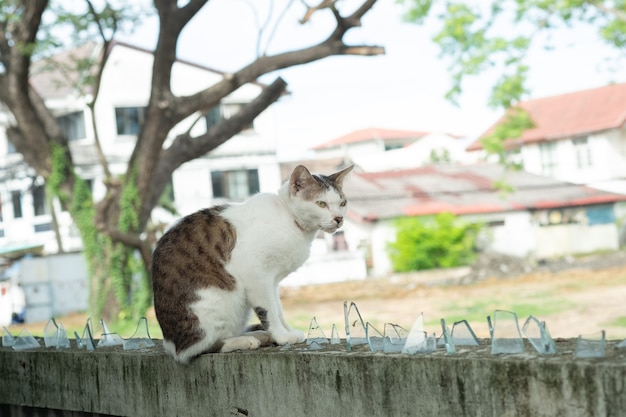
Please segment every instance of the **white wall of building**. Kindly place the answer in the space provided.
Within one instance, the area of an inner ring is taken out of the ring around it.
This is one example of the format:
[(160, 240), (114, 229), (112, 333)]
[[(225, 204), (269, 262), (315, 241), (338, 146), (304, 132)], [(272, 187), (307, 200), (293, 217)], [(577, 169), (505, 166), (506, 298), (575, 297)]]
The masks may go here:
[[(186, 214), (222, 201), (212, 201), (211, 171), (218, 170), (258, 169), (260, 192), (276, 192), (281, 182), (279, 165), (276, 155), (275, 122), (271, 107), (254, 120), (254, 128), (237, 135), (206, 156), (183, 165), (173, 175), (175, 203), (180, 214)], [(116, 107), (146, 107), (149, 100), (153, 57), (149, 52), (118, 44), (113, 48), (103, 76), (95, 111), (96, 123), (101, 144), (113, 174), (124, 174), (127, 162), (137, 140), (134, 135), (118, 135), (115, 111)], [(37, 224), (51, 223), (51, 214), (34, 216), (31, 187), (33, 174), (32, 170), (19, 179), (0, 182), (0, 196), (2, 204), (2, 218), (0, 230), (4, 231), (4, 237), (0, 236), (0, 246), (18, 242), (42, 243), (46, 253), (55, 253), (58, 249), (54, 231), (34, 231)], [(77, 111), (84, 111), (86, 138), (70, 142), (73, 155), (91, 156), (92, 162), (77, 167), (77, 173), (82, 177), (91, 181), (94, 198), (97, 202), (105, 195), (102, 168), (95, 159), (94, 132), (92, 125), (92, 115), (86, 105), (90, 97), (82, 97), (76, 92), (67, 96), (46, 101), (55, 114), (62, 115)], [(172, 82), (173, 93), (181, 95), (192, 94), (219, 81), (222, 75), (194, 65), (178, 62), (173, 65)], [(57, 202), (57, 216), (65, 250), (75, 250), (81, 247), (79, 235), (68, 213), (61, 211)], [(249, 102), (261, 92), (261, 86), (247, 83), (225, 98), (224, 102), (239, 104)], [(193, 125), (193, 134), (206, 133), (206, 122), (197, 114), (183, 121), (171, 132), (166, 147), (177, 134), (185, 132)], [(5, 167), (12, 162), (22, 160), (21, 155), (7, 154), (8, 144), (4, 134), (4, 129), (0, 129), (0, 165)], [(14, 190), (22, 190), (22, 218), (15, 218), (12, 211), (11, 194)], [(159, 211), (159, 219), (168, 223), (176, 218)]]

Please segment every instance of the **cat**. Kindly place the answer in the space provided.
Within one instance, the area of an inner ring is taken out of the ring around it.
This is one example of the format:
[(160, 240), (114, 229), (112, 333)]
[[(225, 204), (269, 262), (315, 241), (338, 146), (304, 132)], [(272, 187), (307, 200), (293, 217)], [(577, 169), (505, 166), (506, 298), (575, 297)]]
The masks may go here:
[[(331, 234), (342, 226), (348, 202), (342, 190), (343, 179), (353, 169), (353, 165), (331, 175), (311, 174), (306, 167), (298, 165), (276, 194), (258, 193), (242, 203), (210, 207), (186, 216), (160, 238), (153, 253), (152, 274), (155, 313), (163, 333), (163, 347), (179, 363), (186, 364), (201, 354), (256, 349), (263, 345), (296, 343), (304, 341), (304, 332), (290, 327), (284, 317), (278, 291), (279, 282), (302, 265), (309, 255), (312, 242), (320, 230)], [(248, 327), (253, 311), (261, 323)]]

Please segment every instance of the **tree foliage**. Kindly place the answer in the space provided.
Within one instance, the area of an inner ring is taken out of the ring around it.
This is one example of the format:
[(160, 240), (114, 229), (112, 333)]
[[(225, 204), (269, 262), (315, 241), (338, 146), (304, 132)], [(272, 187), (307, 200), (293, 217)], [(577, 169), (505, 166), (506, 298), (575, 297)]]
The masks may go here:
[[(466, 78), (488, 72), (494, 79), (488, 101), (489, 107), (504, 109), (506, 113), (494, 131), (480, 140), (487, 154), (496, 155), (501, 163), (508, 168), (518, 169), (519, 165), (509, 160), (505, 141), (521, 137), (524, 130), (534, 127), (531, 118), (517, 103), (530, 93), (527, 83), (529, 71), (529, 52), (533, 45), (551, 49), (550, 36), (554, 30), (575, 30), (577, 26), (590, 25), (596, 29), (599, 38), (623, 54), (626, 50), (626, 0), (474, 0), (470, 1), (452, 0), (398, 0), (406, 6), (405, 20), (421, 23), (434, 14), (441, 26), (433, 39), (440, 48), (441, 56), (448, 60), (451, 80), (451, 86), (445, 96), (455, 104), (463, 91), (463, 83)], [(511, 188), (501, 183), (506, 188)]]
[(443, 212), (433, 217), (415, 217), (401, 218), (396, 221), (396, 240), (388, 244), (388, 251), (395, 271), (401, 272), (466, 265), (472, 262), (474, 258), (474, 242), (481, 225), (461, 222), (453, 214)]
[(159, 18), (159, 30), (151, 74), (151, 95), (146, 106), (146, 113), (125, 173), (120, 176), (112, 174), (101, 146), (95, 117), (91, 118), (95, 133), (94, 144), (104, 176), (106, 194), (102, 200), (94, 202), (89, 189), (76, 173), (70, 145), (51, 109), (47, 107), (44, 98), (32, 86), (29, 79), (36, 71), (63, 70), (53, 60), (42, 66), (42, 58), (54, 51), (95, 39), (103, 45), (100, 56), (87, 59), (74, 60), (66, 70), (80, 74), (73, 85), (78, 94), (86, 100), (88, 108), (95, 111), (103, 71), (110, 53), (110, 46), (118, 32), (137, 23), (146, 14), (131, 2), (108, 0), (98, 1), (0, 0), (0, 101), (12, 116), (6, 135), (27, 164), (48, 183), (48, 188), (71, 214), (82, 236), (92, 279), (90, 290), (93, 315), (109, 318), (125, 318), (143, 314), (150, 300), (149, 269), (151, 261), (152, 241), (146, 230), (152, 210), (159, 203), (173, 172), (183, 164), (211, 151), (251, 124), (252, 120), (286, 92), (286, 83), (280, 76), (262, 87), (260, 94), (231, 117), (220, 121), (203, 134), (192, 135), (190, 131), (177, 135), (165, 146), (173, 128), (184, 119), (201, 116), (239, 87), (278, 70), (338, 55), (378, 55), (385, 52), (381, 46), (347, 44), (344, 40), (345, 33), (361, 25), (361, 19), (375, 4), (377, 0), (365, 0), (348, 12), (342, 12), (336, 1), (324, 2), (324, 7), (308, 7), (302, 2), (285, 1), (277, 16), (283, 16), (287, 7), (299, 7), (308, 20), (316, 13), (328, 13), (334, 17), (336, 25), (320, 43), (273, 54), (258, 55), (254, 60), (210, 87), (185, 96), (177, 95), (172, 91), (171, 78), (180, 34), (209, 0), (170, 1), (154, 0), (152, 12)]
[(447, 97), (454, 102), (462, 92), (464, 77), (478, 75), (488, 70), (497, 73), (488, 104), (495, 108), (509, 108), (529, 92), (526, 84), (529, 68), (527, 60), (530, 48), (540, 42), (545, 47), (550, 47), (547, 35), (555, 29), (573, 28), (579, 25), (593, 25), (601, 39), (621, 52), (626, 52), (626, 0), (478, 0), (470, 1), (441, 0), (401, 0), (406, 7), (406, 20), (421, 23), (434, 13), (441, 24), (440, 29), (433, 39), (439, 45), (442, 55), (448, 59), (452, 82)]

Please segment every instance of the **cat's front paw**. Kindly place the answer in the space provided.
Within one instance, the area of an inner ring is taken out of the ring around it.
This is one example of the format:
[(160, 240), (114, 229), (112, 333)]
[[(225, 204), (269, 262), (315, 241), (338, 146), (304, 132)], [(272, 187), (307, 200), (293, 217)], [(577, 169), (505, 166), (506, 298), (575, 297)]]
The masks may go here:
[(275, 334), (272, 335), (275, 342), (279, 345), (284, 345), (288, 343), (291, 344), (300, 343), (305, 340), (305, 336), (303, 332), (299, 330), (293, 330), (289, 331), (286, 331)]

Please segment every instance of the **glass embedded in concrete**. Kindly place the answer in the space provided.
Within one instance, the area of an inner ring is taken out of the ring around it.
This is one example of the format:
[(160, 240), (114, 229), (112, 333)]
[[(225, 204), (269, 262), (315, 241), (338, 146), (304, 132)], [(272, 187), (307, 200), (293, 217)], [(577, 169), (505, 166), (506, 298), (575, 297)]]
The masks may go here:
[(522, 328), (522, 331), (527, 340), (528, 340), (538, 353), (545, 355), (557, 354), (556, 345), (547, 328), (544, 322), (539, 321), (538, 319), (531, 315), (527, 319)]
[(581, 335), (577, 339), (575, 351), (575, 356), (581, 358), (597, 358), (604, 357), (606, 353), (606, 346), (605, 331), (601, 330), (600, 332), (585, 336)]
[(138, 322), (137, 328), (134, 334), (130, 338), (123, 340), (123, 350), (131, 350), (142, 349), (155, 346), (153, 341), (150, 336), (149, 331), (147, 319), (145, 317), (141, 317)]
[(420, 313), (407, 335), (406, 342), (401, 352), (407, 354), (426, 353), (436, 351), (436, 339), (434, 335), (429, 337), (427, 333), (424, 329), (424, 324), (423, 313)]
[(479, 346), (479, 341), (469, 323), (467, 320), (462, 320), (454, 323), (451, 332), (451, 336), (456, 346)]
[(91, 322), (91, 318), (88, 318), (81, 337), (80, 338), (76, 331), (74, 332), (76, 339), (77, 344), (79, 349), (83, 349), (84, 348), (89, 351), (95, 350), (95, 343), (93, 337)]
[(59, 325), (57, 337), (57, 343), (56, 348), (59, 349), (63, 349), (70, 348), (70, 343), (69, 338), (63, 324), (59, 321)]
[(367, 343), (365, 324), (360, 313), (358, 308), (354, 302), (350, 302), (350, 305), (346, 300), (343, 305), (344, 309), (344, 316), (346, 336), (346, 351), (351, 351), (353, 346), (359, 345)]
[(15, 338), (9, 331), (6, 327), (2, 327), (2, 346), (5, 347), (12, 347), (15, 343), (16, 339)]
[(327, 339), (323, 330), (318, 323), (315, 316), (313, 317), (310, 323), (308, 332), (306, 340), (306, 345), (310, 345), (314, 342), (321, 344), (319, 345), (329, 343), (328, 337)]
[(45, 347), (53, 347), (57, 349), (62, 349), (69, 348), (70, 344), (68, 336), (66, 331), (62, 323), (57, 324), (56, 320), (52, 317), (48, 322), (44, 328), (44, 341)]
[(41, 347), (40, 343), (34, 338), (28, 329), (24, 328), (17, 336), (15, 342), (12, 347), (12, 349), (17, 350), (35, 349)]
[(384, 353), (398, 353), (402, 351), (406, 343), (408, 336), (407, 330), (400, 326), (396, 324), (389, 323), (385, 323), (384, 331), (383, 348)]
[(340, 338), (336, 324), (333, 324), (332, 327), (331, 333), (330, 344), (340, 344), (341, 342)]
[(123, 345), (124, 341), (117, 333), (112, 333), (109, 329), (104, 319), (100, 320), (103, 330), (103, 332), (99, 341), (97, 345), (98, 348), (103, 347), (109, 347), (114, 346)]
[(366, 337), (367, 343), (371, 352), (378, 352), (383, 351), (384, 347), (384, 335), (374, 327), (372, 323), (368, 322), (366, 325)]
[(524, 345), (520, 331), (516, 313), (504, 310), (496, 310), (494, 313), (491, 349), (491, 354), (516, 354), (524, 352)]
[(442, 332), (443, 334), (442, 339), (443, 337), (445, 347), (448, 354), (452, 354), (456, 353), (456, 347), (449, 328), (446, 323), (445, 319), (442, 318), (441, 321)]
[(55, 347), (57, 343), (58, 326), (57, 326), (54, 318), (49, 320), (44, 328), (44, 341), (45, 347)]

